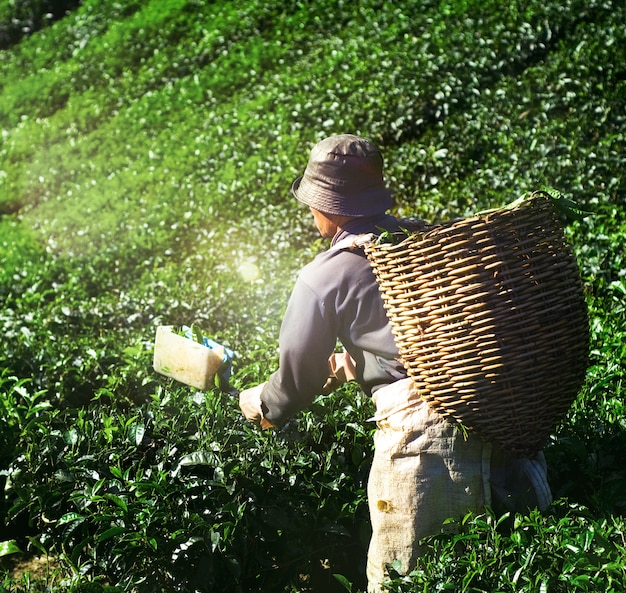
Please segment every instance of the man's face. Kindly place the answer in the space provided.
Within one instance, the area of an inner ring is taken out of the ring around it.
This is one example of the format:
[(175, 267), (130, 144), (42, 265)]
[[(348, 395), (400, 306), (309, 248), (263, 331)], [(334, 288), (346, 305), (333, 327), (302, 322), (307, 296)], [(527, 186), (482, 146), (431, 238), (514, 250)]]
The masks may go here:
[(329, 218), (328, 216), (321, 212), (310, 207), (311, 212), (313, 216), (316, 227), (323, 238), (332, 238), (336, 234), (338, 229), (338, 225)]

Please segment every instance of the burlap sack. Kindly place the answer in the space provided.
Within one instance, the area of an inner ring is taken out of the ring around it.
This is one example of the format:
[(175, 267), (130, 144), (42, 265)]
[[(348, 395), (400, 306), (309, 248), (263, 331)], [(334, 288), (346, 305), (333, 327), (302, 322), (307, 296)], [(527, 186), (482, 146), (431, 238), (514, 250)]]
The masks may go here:
[[(516, 510), (517, 494), (524, 505), (545, 507), (550, 501), (544, 462), (516, 460), (472, 434), (465, 434), (460, 428), (433, 411), (420, 399), (411, 379), (405, 379), (380, 390), (375, 395), (377, 430), (374, 437), (375, 452), (368, 484), (368, 499), (373, 533), (368, 553), (367, 573), (369, 593), (383, 592), (380, 583), (387, 579), (386, 564), (399, 559), (404, 573), (413, 569), (423, 548), (419, 541), (426, 536), (438, 533), (444, 528), (443, 523), (448, 518), (461, 518), (469, 511), (480, 512), (492, 504), (492, 485), (496, 483), (498, 503), (507, 502)], [(545, 497), (538, 503), (534, 485), (518, 477), (529, 463)]]
[(380, 584), (386, 578), (385, 565), (398, 559), (405, 570), (413, 568), (421, 551), (419, 540), (425, 536), (439, 532), (445, 519), (462, 515), (469, 509), (478, 509), (489, 502), (489, 488), (484, 486), (489, 477), (488, 463), (490, 446), (475, 438), (467, 439), (459, 429), (430, 409), (427, 404), (416, 400), (410, 378), (380, 390), (375, 395), (377, 429), (374, 439), (375, 453), (368, 484), (368, 499), (373, 533), (368, 554), (368, 592), (375, 593), (382, 591)]

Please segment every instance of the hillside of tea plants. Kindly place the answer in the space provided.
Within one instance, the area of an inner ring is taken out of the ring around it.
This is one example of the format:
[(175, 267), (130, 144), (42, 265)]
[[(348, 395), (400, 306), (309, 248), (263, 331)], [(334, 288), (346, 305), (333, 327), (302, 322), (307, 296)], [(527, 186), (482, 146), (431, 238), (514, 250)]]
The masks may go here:
[[(542, 186), (556, 188), (589, 214), (565, 227), (581, 271), (589, 313), (591, 359), (582, 392), (545, 446), (555, 503), (547, 512), (500, 518), (490, 513), (462, 518), (455, 535), (433, 537), (432, 551), (408, 577), (392, 572), (388, 591), (615, 592), (626, 590), (626, 432), (624, 383), (626, 352), (626, 6), (622, 0), (401, 0), (395, 1), (173, 0), (21, 0), (0, 2), (0, 592), (307, 592), (362, 591), (369, 528), (365, 489), (372, 448), (371, 402), (349, 383), (275, 431), (260, 432), (241, 419), (236, 399), (218, 390), (199, 391), (157, 374), (151, 367), (156, 326), (194, 324), (236, 353), (231, 383), (240, 389), (262, 382), (276, 366), (280, 318), (298, 269), (324, 247), (307, 212), (290, 194), (291, 182), (303, 171), (312, 144), (329, 134), (351, 132), (373, 139), (384, 151), (387, 181), (396, 198), (392, 213), (439, 222), (498, 207)], [(37, 574), (16, 568), (36, 557), (48, 563)]]

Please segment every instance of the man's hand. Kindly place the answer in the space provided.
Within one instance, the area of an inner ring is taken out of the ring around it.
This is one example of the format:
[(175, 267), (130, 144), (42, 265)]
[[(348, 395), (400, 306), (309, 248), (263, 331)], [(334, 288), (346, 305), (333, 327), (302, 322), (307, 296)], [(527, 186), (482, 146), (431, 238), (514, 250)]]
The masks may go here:
[(246, 389), (240, 392), (239, 399), (240, 408), (245, 418), (249, 421), (259, 426), (264, 429), (275, 428), (272, 423), (265, 419), (264, 414), (263, 405), (261, 401), (261, 394), (266, 382), (252, 388)]
[(333, 353), (329, 358), (329, 376), (322, 390), (322, 395), (327, 395), (344, 383), (356, 379), (356, 373), (355, 362), (346, 351), (341, 353)]

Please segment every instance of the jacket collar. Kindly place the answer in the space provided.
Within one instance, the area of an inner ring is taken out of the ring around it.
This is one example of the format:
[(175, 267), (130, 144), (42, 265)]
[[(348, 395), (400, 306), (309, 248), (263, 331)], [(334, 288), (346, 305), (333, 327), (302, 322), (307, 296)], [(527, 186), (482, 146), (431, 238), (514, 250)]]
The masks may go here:
[(357, 218), (352, 220), (343, 227), (339, 229), (333, 238), (331, 244), (333, 246), (349, 237), (356, 236), (363, 234), (372, 233), (379, 234), (381, 228), (388, 229), (397, 228), (398, 222), (396, 218), (390, 215), (383, 214), (372, 217)]

